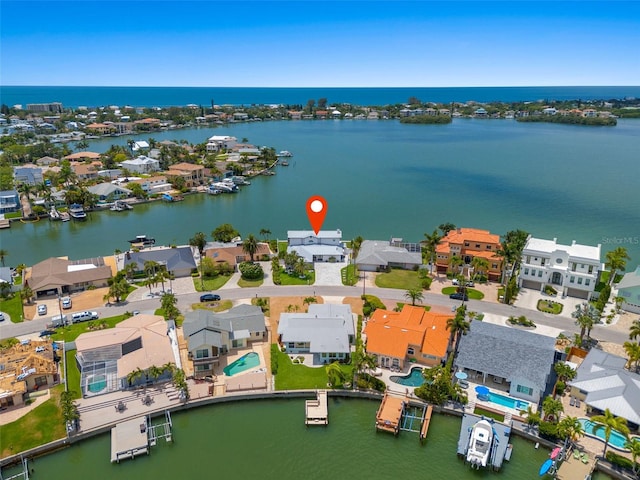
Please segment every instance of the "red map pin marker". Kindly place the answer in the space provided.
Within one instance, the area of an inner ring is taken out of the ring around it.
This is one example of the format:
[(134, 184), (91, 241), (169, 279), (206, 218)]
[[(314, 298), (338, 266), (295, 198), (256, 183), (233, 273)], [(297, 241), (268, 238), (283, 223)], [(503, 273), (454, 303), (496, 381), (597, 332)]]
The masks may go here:
[(309, 220), (315, 234), (317, 235), (321, 228), (327, 213), (327, 202), (323, 197), (315, 195), (310, 197), (307, 201), (306, 205), (306, 209)]

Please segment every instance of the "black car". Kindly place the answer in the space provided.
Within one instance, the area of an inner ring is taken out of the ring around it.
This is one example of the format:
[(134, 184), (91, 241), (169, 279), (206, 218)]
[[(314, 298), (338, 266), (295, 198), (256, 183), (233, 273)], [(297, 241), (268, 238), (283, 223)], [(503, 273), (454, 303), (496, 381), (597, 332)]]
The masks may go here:
[(449, 296), (450, 300), (451, 299), (466, 301), (468, 301), (468, 297), (466, 294), (460, 293), (454, 293)]
[(214, 301), (218, 301), (222, 298), (219, 295), (215, 294), (208, 293), (200, 296), (200, 302)]
[(51, 330), (43, 330), (45, 331), (41, 331), (39, 335), (41, 337), (50, 336), (56, 333), (55, 331)]

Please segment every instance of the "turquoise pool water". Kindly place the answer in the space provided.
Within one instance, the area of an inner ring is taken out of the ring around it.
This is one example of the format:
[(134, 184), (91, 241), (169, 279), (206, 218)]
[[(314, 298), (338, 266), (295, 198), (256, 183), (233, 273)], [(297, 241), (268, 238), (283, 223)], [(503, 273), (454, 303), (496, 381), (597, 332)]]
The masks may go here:
[(106, 388), (106, 375), (96, 375), (98, 376), (93, 376), (87, 386), (87, 388), (90, 392), (95, 393), (100, 392)]
[(256, 367), (260, 365), (260, 358), (258, 354), (254, 352), (251, 352), (243, 356), (224, 368), (223, 371), (226, 376), (232, 376), (252, 368)]
[(490, 392), (488, 396), (490, 402), (506, 407), (517, 410), (526, 410), (530, 404), (528, 402), (510, 397), (495, 393), (496, 392)]
[(422, 374), (422, 368), (412, 368), (408, 375), (402, 376), (391, 376), (390, 379), (393, 382), (401, 385), (415, 387), (421, 386), (424, 382), (424, 378)]
[[(579, 422), (581, 423), (586, 434), (599, 439), (605, 442), (605, 430), (603, 426), (599, 430), (595, 431), (595, 423), (586, 418), (578, 418)], [(627, 451), (624, 446), (627, 440), (625, 436), (616, 430), (612, 430), (611, 435), (609, 439), (609, 445), (617, 449)]]

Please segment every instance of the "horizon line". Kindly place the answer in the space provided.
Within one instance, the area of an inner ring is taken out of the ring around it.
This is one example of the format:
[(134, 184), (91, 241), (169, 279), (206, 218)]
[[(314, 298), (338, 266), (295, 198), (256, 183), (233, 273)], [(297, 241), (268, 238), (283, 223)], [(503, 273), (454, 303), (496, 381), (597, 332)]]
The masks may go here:
[(459, 85), (445, 86), (336, 86), (224, 86), (200, 85), (196, 86), (192, 85), (76, 85), (72, 84), (64, 85), (38, 85), (26, 84), (18, 85), (14, 84), (10, 85), (4, 85), (0, 84), (0, 88), (11, 87), (35, 87), (82, 88), (222, 88), (253, 89), (257, 88), (268, 89), (369, 89), (389, 89), (428, 88), (438, 89), (451, 88), (595, 88), (640, 88), (640, 85), (592, 85), (588, 84), (580, 85), (471, 85), (463, 86)]

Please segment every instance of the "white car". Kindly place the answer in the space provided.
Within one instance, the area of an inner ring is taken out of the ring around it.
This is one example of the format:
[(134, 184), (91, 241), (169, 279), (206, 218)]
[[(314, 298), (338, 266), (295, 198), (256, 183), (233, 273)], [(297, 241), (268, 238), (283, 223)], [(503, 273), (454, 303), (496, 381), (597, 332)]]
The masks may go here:
[(39, 306), (38, 304), (37, 311), (38, 315), (46, 315), (47, 313), (47, 306), (44, 304), (40, 304)]
[(70, 297), (66, 296), (61, 299), (63, 309), (68, 309), (72, 308), (72, 301)]

